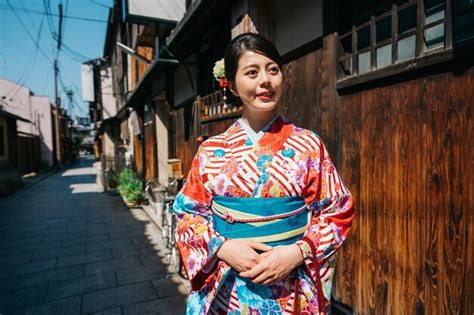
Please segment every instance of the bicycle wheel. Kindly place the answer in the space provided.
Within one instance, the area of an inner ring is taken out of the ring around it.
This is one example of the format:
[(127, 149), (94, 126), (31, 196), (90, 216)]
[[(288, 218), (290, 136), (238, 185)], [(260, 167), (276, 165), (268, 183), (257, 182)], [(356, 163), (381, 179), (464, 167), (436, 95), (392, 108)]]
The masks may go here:
[(161, 221), (161, 231), (163, 240), (165, 243), (167, 245), (169, 241), (169, 226), (168, 221), (169, 221), (167, 217), (168, 213), (167, 204), (165, 203), (164, 202), (162, 206)]
[(171, 249), (174, 245), (174, 241), (173, 232), (174, 234), (173, 225), (173, 215), (171, 212), (170, 206), (169, 203), (166, 209), (166, 226), (167, 234), (166, 245), (168, 249)]
[(180, 276), (182, 272), (182, 263), (181, 256), (179, 250), (177, 246), (177, 238), (175, 230), (176, 230), (176, 226), (177, 222), (176, 221), (175, 216), (172, 216), (172, 225), (171, 223), (172, 230), (170, 235), (170, 239), (172, 239), (172, 240), (170, 245), (172, 245), (171, 250), (171, 261), (176, 271)]

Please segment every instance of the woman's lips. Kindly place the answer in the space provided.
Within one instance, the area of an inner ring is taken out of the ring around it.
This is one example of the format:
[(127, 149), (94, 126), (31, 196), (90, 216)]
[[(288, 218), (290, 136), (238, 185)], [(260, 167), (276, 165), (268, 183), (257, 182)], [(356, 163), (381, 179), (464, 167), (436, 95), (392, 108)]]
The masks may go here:
[(273, 99), (274, 93), (275, 92), (262, 92), (264, 93), (260, 93), (256, 95), (257, 97), (263, 101), (268, 101)]

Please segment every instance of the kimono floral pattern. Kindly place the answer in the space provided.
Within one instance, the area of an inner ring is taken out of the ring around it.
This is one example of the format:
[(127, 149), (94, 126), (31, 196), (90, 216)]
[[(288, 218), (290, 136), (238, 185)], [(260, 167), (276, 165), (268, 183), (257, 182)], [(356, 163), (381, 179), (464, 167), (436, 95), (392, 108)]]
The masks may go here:
[[(184, 266), (191, 283), (191, 291), (188, 299), (187, 314), (293, 314), (322, 314), (328, 312), (335, 261), (334, 254), (343, 242), (350, 228), (354, 214), (353, 199), (337, 172), (321, 139), (313, 132), (296, 126), (283, 117), (278, 117), (256, 137), (249, 135), (242, 120), (237, 120), (226, 132), (206, 140), (200, 147), (194, 159), (185, 185), (177, 197), (173, 207), (178, 219), (178, 247), (182, 255)], [(297, 242), (305, 262), (285, 279), (269, 286), (258, 285), (238, 276), (231, 267), (215, 256), (225, 239), (214, 230), (210, 206), (213, 196), (260, 198), (299, 196), (303, 197), (309, 213), (309, 221), (304, 237)]]

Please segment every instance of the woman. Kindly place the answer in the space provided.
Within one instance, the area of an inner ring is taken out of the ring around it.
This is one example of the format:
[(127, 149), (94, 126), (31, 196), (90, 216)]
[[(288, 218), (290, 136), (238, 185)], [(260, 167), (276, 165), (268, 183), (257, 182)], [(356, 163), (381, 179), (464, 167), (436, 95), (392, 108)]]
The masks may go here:
[(313, 132), (297, 127), (284, 118), (276, 115), (276, 107), (281, 97), (283, 87), (282, 60), (275, 47), (260, 35), (246, 33), (234, 38), (225, 52), (225, 71), (232, 93), (242, 100), (244, 114), (224, 133), (210, 138), (201, 145), (195, 157), (185, 186), (175, 199), (174, 210), (178, 215), (178, 244), (192, 288), (188, 301), (187, 314), (289, 314), (296, 313), (317, 314), (328, 313), (334, 267), (334, 253), (341, 245), (350, 227), (354, 213), (353, 200), (340, 178), (320, 138)]

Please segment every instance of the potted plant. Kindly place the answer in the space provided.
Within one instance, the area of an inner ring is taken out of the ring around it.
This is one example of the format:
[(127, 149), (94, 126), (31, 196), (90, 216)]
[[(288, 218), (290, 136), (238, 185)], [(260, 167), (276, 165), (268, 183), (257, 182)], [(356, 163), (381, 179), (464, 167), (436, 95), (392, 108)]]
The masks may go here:
[(124, 200), (127, 205), (131, 206), (135, 206), (143, 203), (146, 199), (143, 193), (143, 185), (141, 180), (137, 176), (134, 171), (129, 168), (124, 168), (119, 176), (119, 182), (118, 189)]

